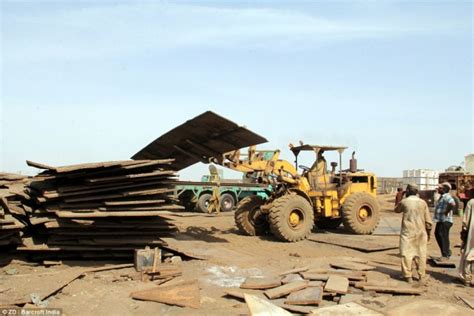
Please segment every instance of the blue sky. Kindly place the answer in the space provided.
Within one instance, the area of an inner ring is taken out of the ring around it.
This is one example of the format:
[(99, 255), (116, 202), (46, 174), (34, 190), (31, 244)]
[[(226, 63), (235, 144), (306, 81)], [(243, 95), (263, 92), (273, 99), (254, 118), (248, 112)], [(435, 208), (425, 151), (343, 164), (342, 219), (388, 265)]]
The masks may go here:
[[(345, 145), (357, 151), (359, 166), (375, 172), (381, 176), (401, 176), (402, 169), (427, 168), (440, 170), (462, 161), (465, 155), (474, 152), (472, 81), (472, 3), (459, 1), (442, 2), (343, 1), (234, 1), (76, 1), (1, 1), (1, 93), (0, 170), (33, 174), (36, 170), (25, 166), (26, 159), (57, 165), (95, 161), (127, 159), (155, 138), (187, 120), (207, 110), (212, 110), (263, 135), (269, 140), (264, 149), (280, 148), (284, 158), (293, 160), (287, 148), (289, 142)], [(183, 179), (196, 179), (208, 170), (205, 165), (196, 165), (180, 172)], [(343, 161), (350, 159), (347, 151)]]

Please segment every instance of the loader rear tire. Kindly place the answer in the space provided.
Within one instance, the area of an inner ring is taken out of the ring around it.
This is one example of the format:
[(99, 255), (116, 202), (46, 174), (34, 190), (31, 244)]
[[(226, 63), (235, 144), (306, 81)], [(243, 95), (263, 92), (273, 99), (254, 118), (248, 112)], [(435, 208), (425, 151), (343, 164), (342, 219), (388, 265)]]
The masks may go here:
[(343, 223), (346, 229), (352, 233), (362, 235), (371, 234), (376, 228), (378, 224), (380, 216), (380, 208), (375, 197), (365, 192), (357, 192), (350, 195), (345, 201), (342, 207), (342, 213)]
[(270, 229), (273, 235), (282, 241), (295, 242), (307, 238), (311, 232), (314, 225), (314, 216), (313, 209), (310, 203), (304, 198), (301, 196), (292, 194), (280, 197), (273, 202), (273, 206), (270, 210), (269, 217)]
[(234, 216), (235, 223), (241, 233), (245, 235), (254, 236), (264, 235), (268, 233), (269, 229), (267, 215), (262, 213), (259, 207), (264, 204), (264, 200), (258, 196), (248, 196), (240, 201), (237, 205), (236, 210)]

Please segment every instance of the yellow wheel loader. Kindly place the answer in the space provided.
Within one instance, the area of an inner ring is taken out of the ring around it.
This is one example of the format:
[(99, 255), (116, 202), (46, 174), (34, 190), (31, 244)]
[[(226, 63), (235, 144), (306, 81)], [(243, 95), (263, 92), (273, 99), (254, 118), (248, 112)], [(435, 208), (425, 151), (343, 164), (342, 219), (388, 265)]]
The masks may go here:
[[(357, 169), (357, 163), (353, 153), (350, 162), (350, 168), (346, 170), (341, 170), (342, 154), (346, 147), (299, 144), (300, 146), (289, 145), (295, 157), (295, 165), (279, 158), (280, 151), (276, 150), (270, 160), (264, 160), (254, 147), (249, 147), (249, 152), (245, 159), (240, 160), (240, 151), (235, 151), (224, 155), (222, 162), (223, 166), (250, 174), (254, 173), (259, 175), (259, 182), (271, 184), (270, 199), (264, 200), (257, 196), (251, 196), (244, 199), (237, 205), (235, 216), (236, 225), (241, 232), (248, 235), (261, 235), (270, 233), (283, 241), (294, 242), (307, 238), (315, 225), (320, 228), (337, 228), (342, 222), (346, 229), (355, 234), (371, 234), (375, 229), (379, 220), (379, 206), (376, 199), (377, 178), (373, 173), (364, 172)], [(298, 166), (298, 155), (304, 151), (313, 151), (316, 157), (312, 167)], [(338, 163), (332, 161), (330, 170), (328, 170), (323, 152), (334, 151), (339, 152), (339, 170), (335, 171)], [(300, 175), (297, 167), (303, 171)]]
[[(346, 147), (306, 145), (300, 142), (299, 146), (289, 146), (295, 157), (295, 165), (279, 158), (279, 150), (274, 151), (270, 160), (265, 152), (257, 151), (254, 145), (266, 142), (265, 138), (212, 112), (207, 111), (164, 134), (134, 155), (132, 159), (163, 159), (172, 158), (171, 169), (179, 170), (198, 162), (218, 164), (239, 171), (268, 185), (269, 199), (263, 200), (257, 196), (251, 196), (241, 200), (235, 213), (235, 221), (241, 232), (250, 235), (272, 233), (281, 240), (290, 241), (297, 241), (307, 237), (315, 224), (319, 227), (334, 228), (339, 226), (342, 222), (349, 231), (359, 234), (370, 234), (376, 228), (379, 217), (379, 207), (376, 200), (376, 178), (374, 174), (358, 170), (354, 156), (348, 170), (341, 170), (341, 157)], [(298, 155), (305, 150), (314, 153), (316, 157), (312, 167), (298, 166)], [(339, 171), (336, 162), (330, 164), (331, 168), (329, 172), (323, 153), (329, 151), (339, 152)], [(241, 157), (239, 148), (250, 146), (247, 155)], [(303, 171), (298, 174), (298, 167)]]

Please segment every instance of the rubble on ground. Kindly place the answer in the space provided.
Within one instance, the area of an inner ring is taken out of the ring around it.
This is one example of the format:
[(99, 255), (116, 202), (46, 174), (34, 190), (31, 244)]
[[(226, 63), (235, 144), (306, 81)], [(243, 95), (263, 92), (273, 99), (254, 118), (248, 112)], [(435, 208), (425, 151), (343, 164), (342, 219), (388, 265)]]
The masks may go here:
[[(292, 270), (282, 272), (278, 275), (264, 275), (247, 277), (239, 288), (230, 288), (226, 290), (226, 296), (247, 301), (247, 295), (251, 295), (273, 304), (290, 312), (295, 312), (305, 314), (328, 315), (324, 313), (344, 311), (345, 308), (355, 306), (362, 311), (369, 311), (375, 315), (382, 315), (380, 313), (357, 304), (364, 298), (373, 294), (377, 295), (387, 295), (382, 293), (390, 293), (388, 295), (420, 295), (425, 292), (425, 289), (399, 281), (391, 279), (386, 275), (373, 271), (376, 267), (354, 261), (340, 260), (329, 265), (339, 268), (297, 267)], [(327, 308), (328, 303), (339, 304), (337, 308)], [(251, 311), (256, 302), (252, 302), (248, 307)], [(288, 280), (290, 275), (293, 279), (283, 284), (284, 279)]]

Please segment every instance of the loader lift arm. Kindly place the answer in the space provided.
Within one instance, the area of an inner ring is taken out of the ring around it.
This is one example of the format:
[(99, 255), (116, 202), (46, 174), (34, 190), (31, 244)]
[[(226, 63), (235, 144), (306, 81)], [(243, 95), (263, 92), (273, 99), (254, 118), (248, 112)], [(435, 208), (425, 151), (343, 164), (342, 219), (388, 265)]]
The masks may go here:
[(302, 179), (297, 170), (292, 164), (285, 160), (279, 159), (280, 150), (275, 150), (270, 159), (264, 159), (262, 155), (257, 151), (255, 150), (255, 146), (250, 146), (248, 152), (246, 159), (241, 159), (240, 151), (234, 151), (223, 155), (223, 158), (215, 161), (217, 164), (220, 160), (222, 166), (237, 171), (247, 173), (257, 173), (262, 176), (261, 180), (262, 182), (271, 184), (285, 182), (294, 185), (299, 185)]

